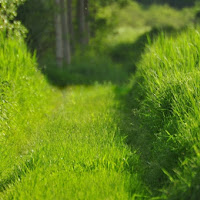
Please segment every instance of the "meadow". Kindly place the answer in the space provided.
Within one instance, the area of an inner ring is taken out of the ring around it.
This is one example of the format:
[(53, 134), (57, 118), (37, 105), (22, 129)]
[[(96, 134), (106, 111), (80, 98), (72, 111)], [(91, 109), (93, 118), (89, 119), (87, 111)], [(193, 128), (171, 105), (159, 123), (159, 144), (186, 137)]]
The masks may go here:
[[(77, 54), (69, 68), (55, 70), (55, 63), (49, 57), (39, 61), (41, 65), (48, 65), (47, 69), (38, 66), (35, 54), (30, 53), (23, 39), (16, 37), (7, 38), (3, 32), (0, 36), (0, 158), (0, 199), (107, 199), (175, 199), (196, 200), (199, 196), (199, 169), (200, 165), (199, 124), (200, 117), (199, 86), (200, 29), (193, 26), (191, 21), (193, 14), (190, 9), (178, 11), (167, 6), (153, 6), (146, 10), (134, 3), (120, 11), (114, 30), (110, 33), (106, 32), (103, 38), (97, 34), (93, 41), (93, 46), (87, 49), (84, 54)], [(109, 17), (112, 12), (120, 10), (114, 5), (103, 10)], [(140, 15), (137, 25), (126, 19), (134, 12), (133, 19)], [(161, 17), (155, 14), (150, 18), (155, 9), (167, 13)], [(184, 23), (188, 23), (188, 27), (184, 27)], [(169, 19), (169, 15), (175, 18)], [(155, 22), (156, 18), (160, 23)], [(160, 26), (155, 27), (155, 23)]]

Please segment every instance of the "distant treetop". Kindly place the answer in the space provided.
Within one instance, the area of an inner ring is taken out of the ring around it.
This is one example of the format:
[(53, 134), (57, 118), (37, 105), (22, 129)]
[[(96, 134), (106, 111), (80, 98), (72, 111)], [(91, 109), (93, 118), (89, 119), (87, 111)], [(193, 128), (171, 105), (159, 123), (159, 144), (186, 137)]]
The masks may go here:
[(190, 7), (195, 5), (196, 0), (136, 0), (136, 1), (145, 5), (156, 4), (167, 4), (173, 7), (178, 8)]

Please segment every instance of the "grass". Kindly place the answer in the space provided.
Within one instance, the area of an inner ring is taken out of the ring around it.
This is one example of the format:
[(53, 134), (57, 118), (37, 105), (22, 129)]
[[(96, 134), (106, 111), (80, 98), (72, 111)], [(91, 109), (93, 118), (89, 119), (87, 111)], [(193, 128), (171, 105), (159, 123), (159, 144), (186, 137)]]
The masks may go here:
[(44, 78), (36, 68), (35, 58), (28, 53), (26, 46), (22, 40), (16, 40), (15, 38), (5, 39), (2, 35), (0, 57), (1, 63), (1, 98), (2, 114), (0, 142), (0, 153), (1, 157), (0, 170), (0, 199), (131, 199), (141, 198), (149, 195), (148, 191), (141, 181), (139, 175), (135, 173), (138, 169), (139, 157), (136, 152), (131, 150), (125, 142), (124, 134), (121, 133), (119, 126), (120, 115), (118, 112), (118, 103), (115, 98), (115, 88), (117, 87), (112, 84), (93, 84), (93, 86), (71, 86), (66, 90), (58, 91), (49, 86)]
[[(113, 38), (113, 44), (101, 48), (97, 57), (94, 50), (87, 51), (83, 57), (76, 55), (81, 60), (75, 59), (69, 69), (59, 70), (57, 75), (63, 79), (54, 83), (63, 86), (68, 85), (66, 89), (59, 90), (49, 86), (46, 80), (37, 69), (36, 59), (28, 51), (23, 41), (15, 38), (5, 38), (1, 33), (0, 40), (0, 153), (1, 158), (0, 169), (0, 199), (184, 199), (199, 199), (199, 160), (200, 155), (199, 136), (199, 83), (199, 74), (200, 34), (198, 30), (190, 28), (175, 33), (171, 28), (162, 33), (157, 29), (150, 29), (145, 26), (135, 33), (129, 28), (129, 35), (124, 36), (126, 28)], [(122, 81), (126, 81), (135, 70), (137, 74), (132, 77), (128, 85), (122, 85)], [(101, 54), (105, 48), (106, 57)], [(58, 81), (56, 75), (51, 80)], [(108, 37), (103, 42), (112, 40)], [(49, 72), (53, 76), (55, 71)], [(149, 31), (148, 36), (144, 32)]]
[[(35, 138), (40, 131), (39, 128), (45, 121), (45, 116), (49, 114), (55, 105), (53, 95), (51, 94), (59, 95), (50, 88), (45, 80), (37, 70), (36, 65), (36, 60), (27, 50), (27, 48), (23, 41), (18, 38), (5, 39), (4, 35), (1, 33), (0, 38), (1, 43), (0, 50), (0, 127), (0, 153), (1, 157), (0, 170), (0, 191), (2, 191), (11, 183), (17, 179), (15, 173), (19, 171), (18, 166), (19, 166), (26, 161), (35, 145)], [(45, 104), (48, 100), (52, 104)]]
[(134, 199), (138, 196), (144, 196), (148, 194), (140, 179), (136, 172), (139, 160), (139, 158), (136, 152), (131, 152), (130, 148), (124, 143), (124, 139), (120, 132), (118, 125), (119, 116), (116, 114), (115, 88), (112, 84), (98, 85), (87, 87), (78, 86), (72, 87), (64, 92), (63, 103), (53, 114), (49, 119), (45, 131), (38, 136), (36, 142), (38, 148), (34, 148), (29, 161), (31, 167), (26, 165), (26, 173), (16, 181), (14, 185), (9, 187), (4, 194), (3, 199)]
[[(143, 56), (138, 66), (138, 71), (136, 77), (132, 79), (132, 88), (128, 97), (129, 109), (131, 103), (135, 113), (129, 112), (131, 116), (133, 123), (136, 128), (131, 129), (128, 140), (130, 145), (139, 149), (145, 170), (143, 179), (145, 183), (151, 187), (155, 195), (161, 195), (161, 199), (198, 199), (198, 184), (197, 177), (199, 173), (199, 108), (199, 49), (200, 35), (198, 30), (190, 28), (172, 37), (162, 33), (157, 40), (152, 41), (151, 47), (147, 48), (146, 52)], [(161, 191), (160, 194), (156, 191)]]

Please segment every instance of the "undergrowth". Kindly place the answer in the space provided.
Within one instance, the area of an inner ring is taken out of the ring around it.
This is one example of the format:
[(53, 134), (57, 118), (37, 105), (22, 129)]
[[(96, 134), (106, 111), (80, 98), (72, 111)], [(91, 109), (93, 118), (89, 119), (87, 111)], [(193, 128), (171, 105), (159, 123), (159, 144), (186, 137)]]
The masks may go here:
[(128, 72), (124, 69), (122, 65), (113, 62), (108, 55), (96, 52), (92, 50), (87, 50), (83, 55), (77, 54), (73, 59), (70, 65), (65, 66), (64, 64), (62, 68), (58, 68), (55, 62), (55, 60), (51, 59), (45, 60), (41, 62), (42, 70), (47, 78), (51, 84), (62, 88), (71, 85), (91, 85), (98, 81), (98, 83), (111, 82), (117, 84), (124, 82), (128, 76)]

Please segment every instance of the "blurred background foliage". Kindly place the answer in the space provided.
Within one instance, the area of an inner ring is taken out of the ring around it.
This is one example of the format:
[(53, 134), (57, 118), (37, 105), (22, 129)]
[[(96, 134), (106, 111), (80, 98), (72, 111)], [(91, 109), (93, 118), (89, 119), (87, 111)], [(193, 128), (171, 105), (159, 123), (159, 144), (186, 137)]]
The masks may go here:
[[(141, 42), (146, 43), (146, 34), (156, 29), (170, 29), (179, 30), (194, 24), (200, 8), (199, 1), (191, 0), (177, 1), (179, 0), (140, 0), (98, 1), (90, 0), (88, 9), (89, 11), (86, 21), (89, 25), (89, 43), (82, 48), (79, 41), (79, 22), (77, 18), (77, 6), (78, 0), (72, 2), (72, 20), (74, 31), (74, 36), (75, 40), (72, 55), (71, 63), (67, 66), (64, 62), (62, 69), (57, 66), (55, 51), (55, 45), (56, 41), (55, 34), (55, 16), (57, 9), (53, 0), (46, 1), (42, 0), (19, 0), (21, 1), (14, 0), (10, 1), (1, 1), (1, 30), (3, 26), (6, 33), (14, 27), (18, 35), (25, 35), (27, 30), (26, 40), (30, 49), (37, 52), (37, 57), (40, 64), (40, 68), (47, 76), (51, 83), (61, 86), (76, 83), (76, 84), (84, 82), (89, 84), (95, 81), (103, 82), (109, 79), (114, 82), (122, 82), (124, 78), (120, 78), (119, 74), (125, 74), (121, 77), (127, 77), (136, 70), (136, 62), (134, 61), (138, 54), (136, 50), (141, 48)], [(113, 71), (113, 64), (115, 69), (116, 75)], [(106, 71), (107, 78), (103, 75)], [(141, 41), (139, 43), (135, 42), (137, 40)], [(122, 63), (126, 59), (126, 64)], [(16, 9), (18, 14), (16, 18)], [(144, 37), (139, 36), (144, 35)]]
[[(194, 18), (195, 13), (193, 8), (187, 6), (194, 6), (195, 1), (185, 0), (184, 2), (168, 0), (141, 0), (135, 1), (121, 0), (120, 3), (113, 1), (91, 1), (90, 8), (90, 14), (89, 19), (92, 35), (92, 36), (103, 37), (96, 40), (102, 39), (111, 32), (117, 35), (122, 32), (127, 31), (126, 35), (132, 37), (134, 33), (140, 29), (159, 27), (172, 26), (175, 28), (186, 26), (191, 23)], [(56, 8), (52, 1), (48, 1), (34, 0), (36, 1), (28, 0), (18, 8), (18, 19), (21, 21), (29, 31), (27, 39), (29, 46), (33, 49), (37, 49), (39, 57), (41, 55), (50, 49), (54, 50), (54, 17), (52, 14), (52, 10)], [(73, 13), (73, 22), (75, 27), (77, 26), (77, 22), (75, 18), (75, 10)], [(182, 10), (176, 9), (180, 3)], [(75, 9), (75, 2), (73, 8)], [(132, 29), (137, 29), (136, 31)]]
[(24, 3), (25, 0), (0, 0), (0, 31), (6, 35), (15, 35), (19, 37), (24, 37), (27, 32), (26, 28), (22, 26), (20, 21), (16, 21), (15, 19), (17, 15), (17, 7)]
[(180, 8), (178, 9), (186, 7), (191, 7), (195, 5), (195, 0), (180, 0), (182, 1), (178, 0), (135, 0), (139, 3), (141, 3), (145, 5), (155, 4), (159, 4), (164, 5), (162, 4), (167, 4), (175, 8)]

